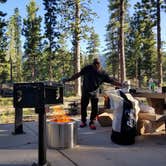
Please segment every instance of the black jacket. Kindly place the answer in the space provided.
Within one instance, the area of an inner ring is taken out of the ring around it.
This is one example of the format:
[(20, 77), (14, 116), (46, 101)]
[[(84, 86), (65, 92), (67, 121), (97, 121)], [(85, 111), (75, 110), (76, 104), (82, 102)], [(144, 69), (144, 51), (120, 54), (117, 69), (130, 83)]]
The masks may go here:
[(114, 84), (114, 79), (110, 78), (108, 74), (103, 70), (98, 70), (92, 65), (89, 65), (85, 66), (85, 67), (81, 69), (80, 74), (82, 77), (83, 75), (83, 84), (82, 88), (83, 92), (92, 92), (98, 89), (100, 85), (104, 82)]

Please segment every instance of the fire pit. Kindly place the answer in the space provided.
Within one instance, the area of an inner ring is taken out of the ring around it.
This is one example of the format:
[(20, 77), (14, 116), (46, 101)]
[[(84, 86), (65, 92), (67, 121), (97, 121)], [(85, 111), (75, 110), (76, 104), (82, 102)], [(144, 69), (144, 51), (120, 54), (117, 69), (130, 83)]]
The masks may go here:
[(47, 139), (48, 147), (51, 148), (72, 148), (76, 145), (77, 141), (77, 126), (76, 121), (66, 122), (56, 122), (48, 121), (47, 124)]
[(55, 113), (47, 122), (47, 143), (49, 148), (58, 148), (62, 149), (67, 148), (73, 148), (77, 143), (77, 122), (70, 118), (69, 116), (65, 115), (65, 112), (59, 107), (54, 107), (54, 113)]

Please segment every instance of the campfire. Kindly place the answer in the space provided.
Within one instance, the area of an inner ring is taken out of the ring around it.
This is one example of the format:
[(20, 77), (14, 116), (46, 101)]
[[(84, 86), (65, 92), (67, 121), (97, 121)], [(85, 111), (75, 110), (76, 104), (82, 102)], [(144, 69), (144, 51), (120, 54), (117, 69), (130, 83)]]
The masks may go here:
[(62, 106), (56, 106), (52, 107), (53, 112), (50, 120), (51, 122), (64, 123), (68, 123), (73, 121), (66, 113)]
[(51, 112), (51, 114), (49, 117), (49, 121), (47, 121), (47, 141), (48, 147), (53, 148), (72, 148), (76, 145), (77, 141), (77, 125), (76, 121), (72, 119), (67, 115), (62, 106), (59, 105), (58, 107), (57, 105), (50, 108)]

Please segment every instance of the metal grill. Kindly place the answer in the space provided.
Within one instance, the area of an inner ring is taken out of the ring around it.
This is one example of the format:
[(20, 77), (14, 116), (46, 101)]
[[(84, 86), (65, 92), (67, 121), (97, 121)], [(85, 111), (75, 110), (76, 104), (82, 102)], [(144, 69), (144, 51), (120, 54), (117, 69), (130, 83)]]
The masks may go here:
[(46, 121), (45, 104), (49, 105), (62, 104), (63, 102), (63, 85), (52, 82), (39, 82), (37, 83), (18, 83), (14, 84), (14, 89), (13, 98), (14, 96), (13, 104), (15, 108), (15, 130), (14, 134), (20, 134), (24, 133), (23, 130), (22, 113), (22, 109), (25, 108), (35, 108), (35, 112), (38, 113), (39, 117), (39, 124), (38, 131), (39, 129), (38, 144), (38, 164), (34, 163), (33, 166), (46, 166), (51, 165), (47, 162), (46, 157), (46, 146), (47, 148), (46, 141)]
[(58, 104), (63, 103), (63, 85), (50, 82), (51, 83), (44, 83), (41, 82), (37, 83), (18, 83), (14, 84), (14, 107), (25, 108), (40, 108), (44, 107), (45, 104)]

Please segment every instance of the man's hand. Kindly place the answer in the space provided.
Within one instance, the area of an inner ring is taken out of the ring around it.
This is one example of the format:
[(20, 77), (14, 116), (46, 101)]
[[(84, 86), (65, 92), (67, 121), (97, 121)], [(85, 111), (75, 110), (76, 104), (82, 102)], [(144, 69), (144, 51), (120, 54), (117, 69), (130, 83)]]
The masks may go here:
[(125, 88), (129, 87), (129, 85), (127, 81), (125, 81), (122, 83), (122, 87)]
[(119, 82), (116, 80), (114, 81), (115, 89), (121, 89), (123, 86), (123, 84)]
[(70, 80), (67, 78), (62, 78), (62, 82), (63, 84), (68, 81)]

